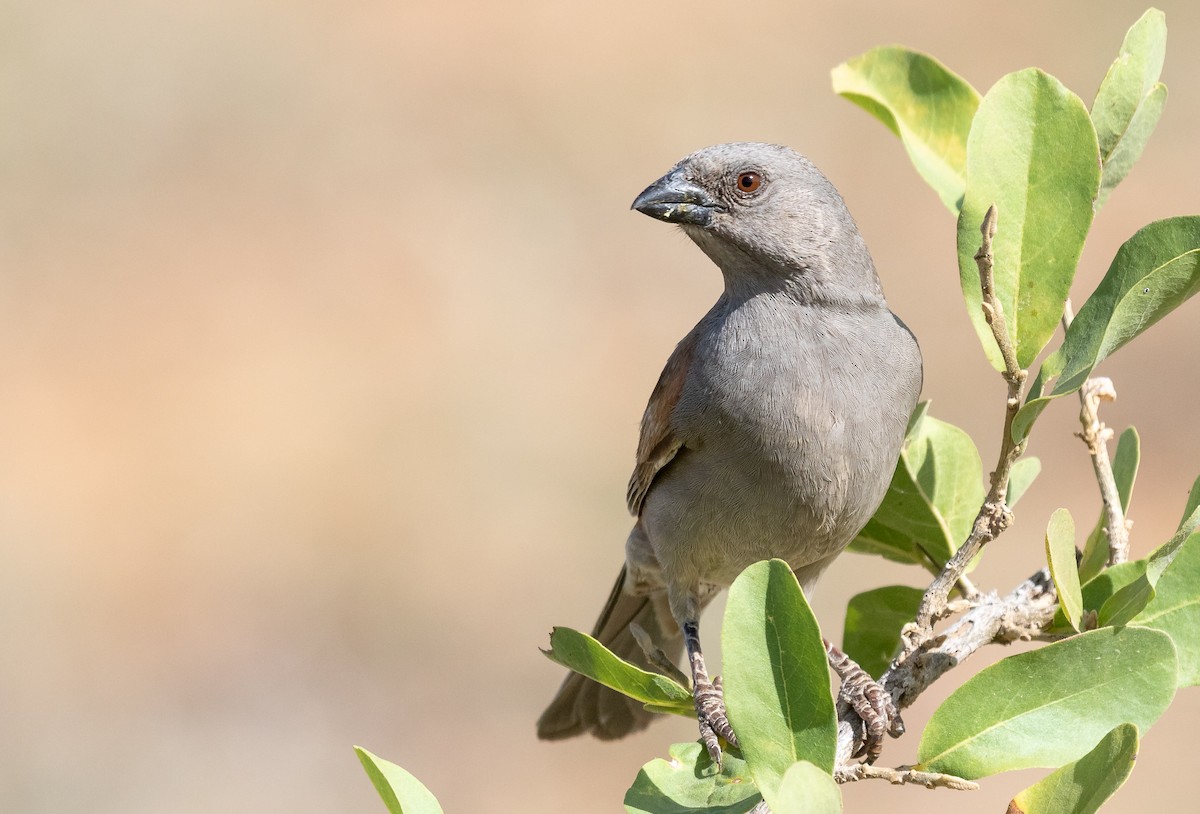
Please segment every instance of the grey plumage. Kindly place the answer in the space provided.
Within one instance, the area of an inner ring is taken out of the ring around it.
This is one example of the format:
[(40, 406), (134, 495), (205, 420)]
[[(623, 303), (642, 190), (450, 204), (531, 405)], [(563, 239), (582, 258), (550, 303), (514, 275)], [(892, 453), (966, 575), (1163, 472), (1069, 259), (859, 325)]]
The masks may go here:
[[(687, 157), (636, 199), (635, 209), (676, 224), (720, 267), (726, 285), (722, 296), (673, 352), (646, 408), (628, 502), (637, 519), (626, 545), (626, 565), (594, 633), (624, 658), (645, 663), (627, 625), (636, 619), (673, 658), (683, 649), (680, 626), (695, 625), (705, 603), (753, 561), (777, 556), (790, 564), (806, 591), (867, 522), (884, 497), (922, 381), (921, 355), (911, 332), (887, 307), (870, 255), (839, 193), (810, 161), (786, 147), (742, 142), (707, 148)], [(556, 738), (587, 732), (610, 739), (644, 727), (651, 717), (635, 701), (571, 675), (538, 723), (539, 737)], [(697, 642), (688, 646), (697, 685), (707, 681)]]

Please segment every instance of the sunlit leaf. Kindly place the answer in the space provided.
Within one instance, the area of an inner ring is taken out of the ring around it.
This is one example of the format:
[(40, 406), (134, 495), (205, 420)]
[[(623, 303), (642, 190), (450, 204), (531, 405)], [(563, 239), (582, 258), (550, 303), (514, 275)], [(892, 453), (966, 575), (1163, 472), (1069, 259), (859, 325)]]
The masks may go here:
[(1036, 767), (1058, 767), (1087, 753), (1113, 727), (1129, 721), (1145, 732), (1168, 706), (1175, 692), (1177, 666), (1174, 647), (1168, 635), (1147, 628), (1125, 627), (1096, 629), (1034, 650), (1009, 657), (981, 671), (956, 690), (934, 713), (922, 736), (919, 748), (921, 768), (974, 779), (1004, 771)]
[(1118, 590), (1104, 605), (1100, 612), (1100, 624), (1117, 626), (1127, 624), (1137, 616), (1155, 599), (1158, 582), (1192, 535), (1200, 526), (1200, 502), (1197, 498), (1200, 487), (1200, 478), (1198, 478), (1189, 495), (1186, 513), (1174, 535), (1145, 559), (1145, 571), (1136, 580)]
[(1167, 542), (1151, 553), (1147, 559), (1147, 577), (1154, 585), (1169, 566), (1186, 541), (1200, 526), (1200, 477), (1192, 485), (1185, 508), (1185, 512), (1174, 534)]
[(1195, 532), (1186, 539), (1171, 563), (1156, 584), (1154, 597), (1131, 623), (1149, 627), (1165, 632), (1170, 636), (1177, 649), (1179, 676), (1179, 687), (1200, 685), (1200, 532)]
[(1054, 512), (1049, 522), (1045, 536), (1045, 543), (1048, 561), (1060, 605), (1067, 620), (1074, 629), (1079, 630), (1083, 609), (1083, 602), (1079, 575), (1076, 564), (1075, 529), (1073, 519), (1067, 510), (1060, 508)]
[(402, 768), (379, 757), (360, 747), (354, 747), (361, 763), (387, 808), (390, 814), (443, 814), (442, 809), (433, 794), (411, 774)]
[(553, 661), (626, 695), (654, 707), (656, 711), (668, 711), (687, 716), (695, 716), (691, 692), (666, 676), (649, 672), (621, 659), (592, 637), (567, 627), (554, 627), (551, 633), (551, 648), (542, 652)]
[[(1200, 290), (1200, 216), (1186, 216), (1157, 221), (1141, 229), (1121, 247), (1100, 284), (1080, 309), (1067, 331), (1061, 348), (1047, 358), (1030, 390), (1030, 397), (1013, 421), (1013, 436), (1017, 441), (1026, 437), (1033, 422), (1052, 399), (1077, 391), (1099, 363), (1183, 303)], [(1049, 383), (1057, 376), (1052, 388)]]
[(980, 226), (988, 209), (994, 203), (998, 209), (998, 230), (993, 244), (995, 293), (1002, 307), (1019, 366), (1029, 367), (1057, 328), (1092, 218), (1101, 173), (1096, 133), (1084, 104), (1055, 78), (1034, 68), (1004, 76), (984, 97), (973, 120), (967, 147), (967, 185), (958, 228), (958, 254), (961, 283), (969, 314), (991, 363), (1003, 371), (1003, 361), (981, 307), (980, 277), (974, 256), (981, 245)]
[(853, 542), (851, 549), (866, 553), (877, 553), (897, 561), (918, 564), (936, 573), (968, 535), (985, 493), (982, 480), (982, 465), (978, 452), (969, 436), (959, 428), (925, 414), (921, 420), (912, 424), (887, 493), (876, 514)]
[(1099, 626), (1119, 626), (1127, 624), (1142, 612), (1155, 595), (1155, 585), (1147, 579), (1144, 571), (1138, 578), (1117, 590), (1099, 609), (1098, 622)]
[(1143, 150), (1161, 115), (1167, 96), (1166, 86), (1159, 81), (1165, 56), (1167, 32), (1165, 16), (1161, 11), (1151, 8), (1128, 30), (1117, 58), (1112, 64), (1098, 91), (1091, 113), (1097, 132), (1103, 166), (1099, 204), (1103, 204), (1112, 190), (1128, 173)]
[[(1145, 572), (1145, 559), (1123, 563), (1105, 569), (1082, 586), (1082, 598), (1084, 610), (1098, 613), (1107, 601), (1118, 591), (1142, 577)], [(1071, 628), (1059, 607), (1050, 628), (1051, 632), (1060, 633), (1068, 632)]]
[(1064, 765), (1042, 780), (1018, 794), (1010, 804), (1007, 814), (1094, 814), (1124, 783), (1133, 769), (1138, 750), (1138, 728), (1127, 723), (1116, 727), (1103, 737), (1094, 748), (1078, 760)]
[(724, 694), (728, 713), (754, 781), (770, 805), (789, 766), (804, 759), (832, 774), (836, 749), (837, 725), (831, 692), (827, 658), (818, 625), (791, 569), (781, 559), (755, 563), (743, 571), (730, 587), (722, 631)]
[(842, 814), (843, 808), (840, 790), (832, 776), (807, 761), (801, 761), (788, 769), (784, 776), (779, 792), (771, 803), (771, 814)]
[(1200, 476), (1194, 482), (1189, 492), (1182, 517), (1177, 527), (1178, 530), (1194, 527), (1200, 515), (1197, 515), (1197, 511), (1200, 506)]
[(746, 814), (762, 799), (749, 773), (745, 761), (735, 753), (725, 752), (719, 772), (701, 743), (693, 742), (671, 745), (668, 759), (656, 759), (644, 765), (624, 799), (625, 812), (632, 814)]
[(1010, 508), (1014, 507), (1041, 471), (1041, 462), (1037, 457), (1027, 456), (1019, 459), (1013, 464), (1010, 470), (1009, 483), (1006, 497), (1006, 501)]
[(978, 91), (931, 56), (898, 46), (877, 47), (832, 69), (833, 88), (836, 92), (869, 112), (900, 137), (915, 167), (952, 213), (958, 213), (965, 185), (966, 141), (980, 99)]

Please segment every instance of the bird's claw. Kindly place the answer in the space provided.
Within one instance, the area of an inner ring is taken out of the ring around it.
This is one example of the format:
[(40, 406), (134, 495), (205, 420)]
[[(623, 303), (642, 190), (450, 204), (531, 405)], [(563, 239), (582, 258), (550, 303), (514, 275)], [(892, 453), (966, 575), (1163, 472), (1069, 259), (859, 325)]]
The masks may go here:
[(839, 702), (848, 706), (862, 721), (861, 733), (852, 758), (865, 758), (866, 763), (871, 764), (881, 755), (884, 733), (896, 738), (904, 733), (905, 728), (897, 707), (890, 693), (846, 654), (826, 639), (825, 645), (830, 666), (840, 678)]
[(856, 665), (843, 677), (839, 698), (847, 703), (862, 721), (862, 735), (852, 758), (865, 758), (865, 763), (874, 763), (881, 753), (885, 734), (898, 738), (905, 731), (902, 719), (891, 695), (867, 673)]
[(723, 738), (731, 747), (738, 748), (738, 741), (730, 723), (724, 703), (720, 677), (710, 681), (706, 679), (694, 683), (693, 693), (700, 731), (700, 737), (715, 766), (721, 767), (721, 750), (718, 737)]

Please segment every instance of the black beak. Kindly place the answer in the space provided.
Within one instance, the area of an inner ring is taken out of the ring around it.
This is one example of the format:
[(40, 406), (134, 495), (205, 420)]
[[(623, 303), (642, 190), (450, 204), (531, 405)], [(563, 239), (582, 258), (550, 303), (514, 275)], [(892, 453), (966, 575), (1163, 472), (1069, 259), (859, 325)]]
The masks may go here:
[(685, 178), (681, 173), (672, 172), (657, 181), (642, 192), (632, 204), (632, 208), (644, 214), (667, 222), (700, 226), (706, 226), (710, 223), (713, 213), (724, 208), (707, 192)]

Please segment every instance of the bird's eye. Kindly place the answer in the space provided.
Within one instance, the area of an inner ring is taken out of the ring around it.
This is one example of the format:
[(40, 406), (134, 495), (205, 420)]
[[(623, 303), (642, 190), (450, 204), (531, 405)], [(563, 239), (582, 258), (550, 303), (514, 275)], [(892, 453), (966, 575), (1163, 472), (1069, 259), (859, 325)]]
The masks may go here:
[(739, 175), (736, 182), (737, 187), (740, 192), (747, 193), (752, 193), (758, 190), (762, 184), (762, 178), (757, 172), (744, 172)]

